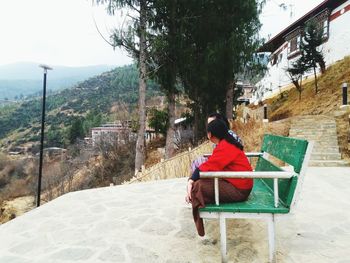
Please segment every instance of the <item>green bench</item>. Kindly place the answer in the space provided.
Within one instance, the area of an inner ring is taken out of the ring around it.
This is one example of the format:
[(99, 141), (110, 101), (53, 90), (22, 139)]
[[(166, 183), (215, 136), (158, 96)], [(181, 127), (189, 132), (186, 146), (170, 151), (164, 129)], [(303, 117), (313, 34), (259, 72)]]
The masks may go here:
[[(200, 209), (200, 216), (204, 219), (219, 219), (220, 231), (222, 262), (227, 262), (226, 243), (226, 218), (253, 218), (266, 219), (268, 223), (269, 255), (270, 262), (275, 262), (275, 218), (277, 214), (280, 216), (287, 215), (292, 211), (300, 193), (304, 175), (307, 168), (312, 149), (312, 143), (305, 140), (266, 134), (264, 137), (261, 152), (257, 153), (245, 153), (249, 158), (256, 157), (258, 158), (255, 170), (252, 172), (200, 172), (200, 178), (214, 178), (215, 182), (215, 204), (209, 204), (205, 207)], [(254, 178), (254, 187), (247, 201), (243, 202), (219, 204), (218, 178)], [(276, 159), (279, 163), (283, 162), (282, 166), (276, 165)]]

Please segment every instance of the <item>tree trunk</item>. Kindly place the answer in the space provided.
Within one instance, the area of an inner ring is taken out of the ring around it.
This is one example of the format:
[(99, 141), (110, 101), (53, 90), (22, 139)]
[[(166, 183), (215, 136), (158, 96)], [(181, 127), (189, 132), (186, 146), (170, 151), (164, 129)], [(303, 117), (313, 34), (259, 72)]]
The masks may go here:
[(233, 80), (233, 82), (229, 84), (226, 93), (226, 116), (228, 120), (232, 120), (233, 118), (233, 99), (235, 83)]
[(139, 128), (137, 136), (136, 148), (135, 163), (135, 172), (140, 171), (145, 159), (145, 132), (146, 110), (146, 73), (147, 75), (146, 66), (146, 0), (140, 0), (140, 43), (139, 66), (139, 100), (138, 104), (139, 112)]
[(176, 48), (174, 45), (176, 45), (176, 40), (175, 42), (176, 34), (175, 24), (176, 14), (176, 4), (177, 4), (175, 0), (170, 2), (170, 19), (169, 32), (170, 48), (169, 57), (170, 61), (169, 82), (169, 90), (167, 95), (168, 101), (168, 112), (169, 120), (166, 138), (165, 154), (165, 158), (168, 159), (174, 156), (175, 152), (175, 147), (174, 143), (175, 135), (175, 97), (176, 87), (175, 89), (176, 77), (177, 71), (175, 62), (176, 60), (176, 56), (175, 52)]
[(299, 79), (293, 79), (292, 77), (291, 81), (292, 79), (292, 82), (296, 88), (299, 94), (299, 102), (301, 99), (301, 94), (302, 90), (301, 85), (301, 80), (299, 85)]
[(316, 68), (314, 65), (313, 70), (314, 70), (315, 84), (315, 94), (319, 93), (318, 92), (318, 84), (317, 79)]
[(195, 102), (194, 109), (194, 131), (193, 140), (193, 144), (196, 145), (198, 144), (199, 136), (199, 115), (200, 115), (199, 111), (199, 107), (197, 103), (198, 102)]
[(300, 79), (299, 90), (299, 101), (301, 101), (302, 87), (302, 75)]
[(320, 70), (321, 68), (321, 74), (325, 73), (326, 67), (325, 63), (323, 60), (319, 62)]
[(168, 106), (169, 122), (166, 137), (165, 155), (165, 159), (167, 159), (173, 157), (175, 152), (174, 142), (175, 134), (175, 95), (176, 94), (172, 93), (168, 95)]

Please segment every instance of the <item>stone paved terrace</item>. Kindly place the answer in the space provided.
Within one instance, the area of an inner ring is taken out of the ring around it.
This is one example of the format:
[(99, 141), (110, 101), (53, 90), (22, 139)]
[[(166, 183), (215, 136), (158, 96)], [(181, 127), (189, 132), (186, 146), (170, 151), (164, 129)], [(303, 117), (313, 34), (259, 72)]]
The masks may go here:
[[(184, 201), (186, 179), (177, 179), (103, 188), (71, 193), (65, 195), (5, 224), (0, 226), (0, 263), (20, 263), (83, 262), (88, 263), (111, 262), (220, 262), (218, 223), (214, 220), (206, 223), (207, 239), (203, 241), (197, 238), (191, 215), (191, 209)], [(303, 193), (295, 214), (287, 218), (277, 218), (277, 262), (310, 263), (315, 262), (350, 263), (350, 168), (309, 168), (305, 179)], [(251, 220), (228, 220), (228, 255), (230, 262), (250, 263), (268, 262), (267, 229), (264, 221)]]

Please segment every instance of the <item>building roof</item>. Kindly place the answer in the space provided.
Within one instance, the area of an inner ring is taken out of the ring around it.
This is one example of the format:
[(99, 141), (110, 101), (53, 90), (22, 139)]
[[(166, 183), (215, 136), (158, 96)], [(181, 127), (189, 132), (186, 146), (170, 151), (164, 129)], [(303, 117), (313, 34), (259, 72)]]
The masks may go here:
[(182, 118), (176, 119), (174, 122), (174, 124), (178, 124), (185, 121), (187, 119), (184, 117)]
[(301, 26), (303, 26), (307, 20), (308, 20), (322, 11), (328, 8), (331, 11), (342, 4), (346, 2), (348, 0), (325, 0), (317, 6), (300, 18), (283, 30), (278, 34), (265, 43), (263, 46), (258, 49), (258, 52), (273, 52), (279, 48), (285, 41), (284, 37), (289, 33)]

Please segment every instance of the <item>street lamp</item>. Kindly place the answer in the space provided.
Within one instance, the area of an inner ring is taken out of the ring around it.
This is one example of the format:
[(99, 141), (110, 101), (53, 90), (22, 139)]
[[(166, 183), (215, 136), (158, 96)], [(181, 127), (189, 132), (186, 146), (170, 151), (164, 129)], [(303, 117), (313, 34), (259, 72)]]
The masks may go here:
[(347, 97), (347, 92), (348, 86), (346, 82), (345, 81), (342, 85), (342, 94), (343, 106), (346, 106), (348, 104)]
[(42, 110), (42, 114), (41, 129), (41, 133), (40, 152), (39, 169), (38, 184), (37, 191), (36, 206), (38, 207), (40, 206), (41, 192), (41, 184), (42, 174), (43, 156), (43, 152), (44, 136), (45, 118), (45, 114), (46, 94), (46, 86), (47, 70), (52, 70), (52, 68), (46, 65), (42, 64), (38, 66), (42, 68), (43, 68), (44, 72), (43, 85), (43, 91)]
[(264, 104), (263, 109), (263, 122), (265, 123), (266, 122), (267, 123), (268, 122), (268, 118), (267, 113), (268, 115), (267, 108), (267, 104)]

